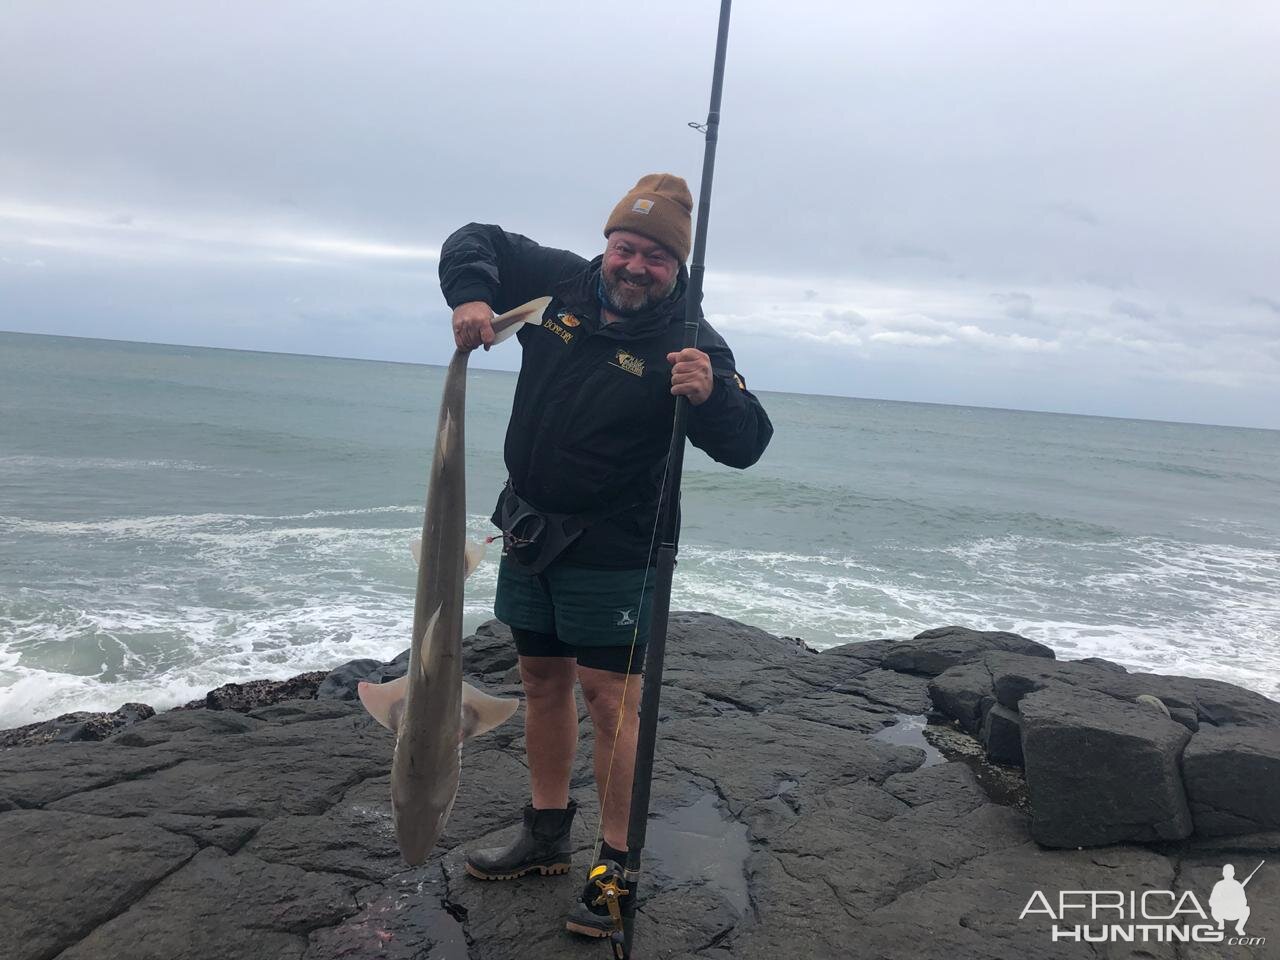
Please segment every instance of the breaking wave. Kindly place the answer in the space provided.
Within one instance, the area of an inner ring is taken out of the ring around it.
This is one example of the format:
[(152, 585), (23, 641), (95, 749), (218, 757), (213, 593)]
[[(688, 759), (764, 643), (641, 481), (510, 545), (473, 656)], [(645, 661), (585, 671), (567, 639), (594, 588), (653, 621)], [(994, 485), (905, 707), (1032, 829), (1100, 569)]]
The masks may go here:
[[(405, 521), (421, 507), (390, 505), (349, 510), (320, 510), (278, 517), (237, 514), (178, 515), (77, 521), (39, 521), (0, 516), (0, 534), (38, 544), (75, 536), (89, 562), (73, 576), (58, 568), (53, 549), (17, 592), (0, 598), (0, 728), (74, 710), (112, 709), (131, 699), (162, 708), (188, 701), (225, 682), (284, 677), (360, 657), (391, 658), (409, 643), (414, 575), (407, 544), (419, 531)], [(1142, 537), (1087, 540), (1010, 535), (969, 539), (941, 547), (881, 544), (865, 556), (684, 545), (675, 583), (673, 608), (709, 610), (822, 648), (849, 641), (907, 636), (944, 623), (1016, 631), (1053, 646), (1063, 658), (1101, 656), (1137, 669), (1217, 678), (1280, 697), (1280, 553), (1265, 545), (1194, 544)], [(496, 580), (496, 548), (467, 586), (466, 625), (470, 630), (490, 616)], [(469, 535), (479, 540), (493, 531), (485, 516), (468, 519)]]

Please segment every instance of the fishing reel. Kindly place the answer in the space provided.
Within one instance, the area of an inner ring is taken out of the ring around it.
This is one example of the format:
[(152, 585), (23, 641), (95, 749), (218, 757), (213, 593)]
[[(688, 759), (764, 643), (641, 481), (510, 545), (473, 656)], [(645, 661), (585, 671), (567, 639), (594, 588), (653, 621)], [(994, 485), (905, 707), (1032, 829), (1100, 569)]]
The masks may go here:
[(625, 886), (622, 866), (611, 860), (601, 860), (592, 868), (581, 896), (582, 903), (594, 914), (601, 916), (609, 916), (617, 930), (622, 930), (622, 911), (630, 892)]
[(580, 900), (593, 914), (610, 917), (614, 928), (609, 940), (615, 957), (622, 957), (624, 922), (624, 911), (630, 903), (631, 891), (625, 884), (623, 866), (612, 860), (600, 860), (591, 870)]

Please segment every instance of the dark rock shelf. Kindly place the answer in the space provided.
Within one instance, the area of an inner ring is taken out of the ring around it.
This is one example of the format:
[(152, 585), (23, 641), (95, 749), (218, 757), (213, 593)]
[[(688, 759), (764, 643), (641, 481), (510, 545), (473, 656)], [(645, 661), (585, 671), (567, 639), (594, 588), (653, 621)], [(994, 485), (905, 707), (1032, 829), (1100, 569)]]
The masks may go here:
[[(1026, 638), (945, 628), (900, 643), (880, 639), (819, 652), (706, 613), (672, 616), (636, 957), (729, 958), (1014, 958), (1263, 956), (1280, 943), (1280, 705), (1223, 683), (1128, 673), (1107, 663), (1063, 663)], [(437, 958), (487, 960), (609, 956), (606, 945), (566, 935), (562, 918), (582, 885), (597, 821), (588, 725), (574, 769), (576, 867), (567, 876), (482, 884), (464, 875), (465, 848), (503, 838), (527, 796), (521, 717), (466, 745), (458, 800), (436, 855), (419, 869), (404, 868), (392, 834), (388, 794), (392, 738), (349, 699), (358, 678), (393, 678), (404, 666), (367, 661), (271, 690), (254, 684), (231, 685), (184, 710), (93, 725), (106, 739), (71, 742), (44, 727), (29, 744), (0, 750), (0, 960)], [(1250, 884), (1250, 936), (1268, 939), (1262, 948), (1156, 943), (1097, 945), (1053, 941), (1045, 920), (1018, 918), (1033, 891), (1193, 889), (1202, 903), (1228, 861), (1243, 875), (1268, 859)], [(519, 695), (514, 654), (504, 627), (490, 623), (466, 640), (468, 674), (492, 692)], [(1120, 845), (1050, 850), (1036, 840), (1073, 839), (1072, 829), (1101, 828), (1135, 808), (1146, 812)]]

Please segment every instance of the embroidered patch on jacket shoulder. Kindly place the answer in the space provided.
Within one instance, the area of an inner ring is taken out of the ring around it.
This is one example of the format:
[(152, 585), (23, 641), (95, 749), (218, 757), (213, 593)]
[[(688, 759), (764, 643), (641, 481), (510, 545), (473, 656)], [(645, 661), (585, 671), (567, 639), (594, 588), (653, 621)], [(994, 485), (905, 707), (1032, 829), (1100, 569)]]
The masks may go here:
[(636, 376), (643, 376), (645, 367), (645, 360), (631, 354), (624, 350), (619, 349), (616, 353), (615, 361), (610, 361), (611, 364), (627, 372)]
[(565, 327), (575, 327), (579, 326), (581, 321), (573, 314), (567, 310), (561, 310), (557, 315), (556, 319), (560, 321)]
[(736, 373), (734, 373), (734, 380), (740, 390), (745, 391), (745, 386), (744, 382), (740, 376)]
[(647, 215), (651, 210), (654, 205), (654, 201), (642, 198), (634, 201), (631, 211)]

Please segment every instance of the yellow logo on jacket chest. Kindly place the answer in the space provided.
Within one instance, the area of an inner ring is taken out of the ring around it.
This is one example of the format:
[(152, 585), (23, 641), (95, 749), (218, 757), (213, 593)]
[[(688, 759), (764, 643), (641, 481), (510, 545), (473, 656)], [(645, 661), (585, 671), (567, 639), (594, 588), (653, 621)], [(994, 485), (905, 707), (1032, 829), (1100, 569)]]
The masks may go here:
[(574, 338), (575, 333), (567, 329), (555, 320), (550, 318), (545, 318), (542, 322), (543, 327), (558, 336), (567, 344)]
[(645, 367), (645, 360), (631, 354), (624, 350), (619, 349), (616, 353), (615, 360), (610, 362), (615, 366), (627, 372), (636, 376), (643, 376)]

